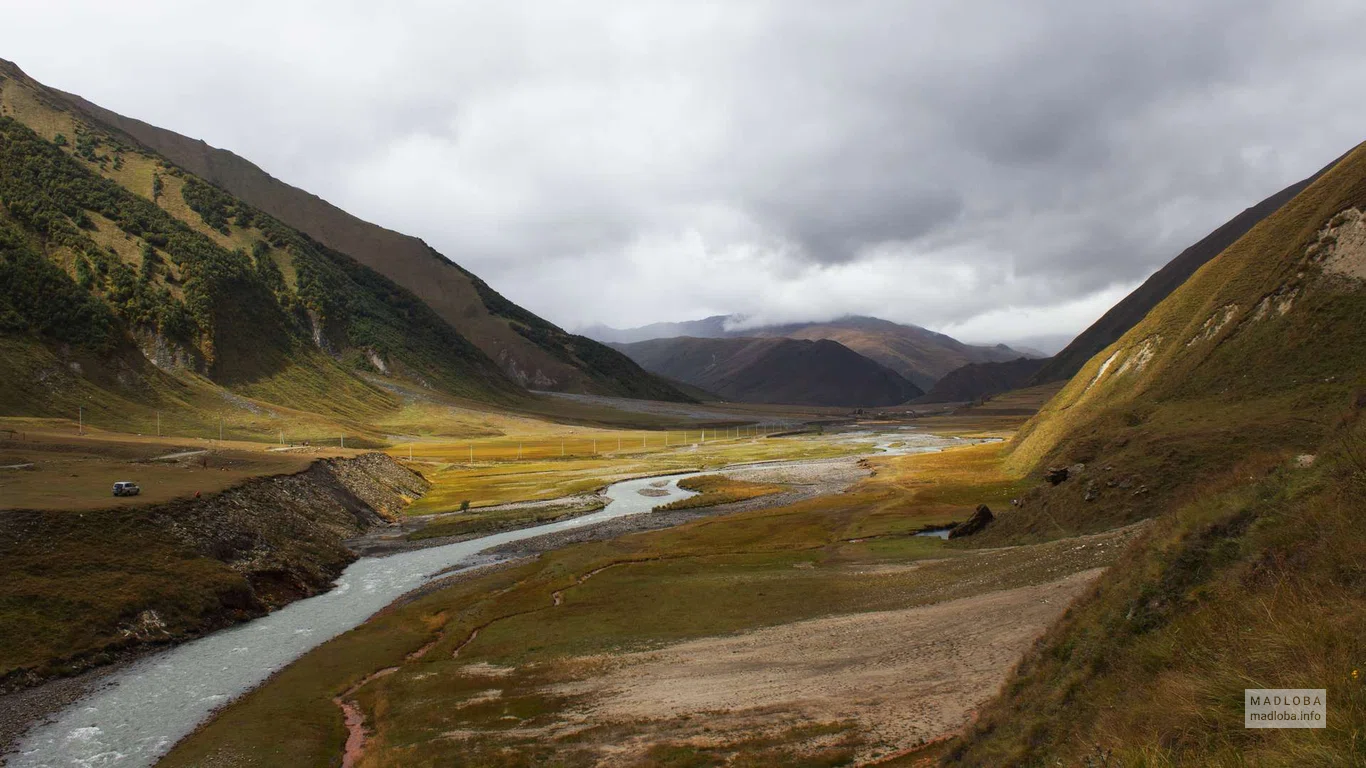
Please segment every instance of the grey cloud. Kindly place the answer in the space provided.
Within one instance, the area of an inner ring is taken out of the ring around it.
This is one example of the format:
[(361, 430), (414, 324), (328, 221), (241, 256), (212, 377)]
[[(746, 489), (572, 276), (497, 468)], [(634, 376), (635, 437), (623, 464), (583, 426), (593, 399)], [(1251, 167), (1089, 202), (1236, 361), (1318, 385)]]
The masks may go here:
[[(1312, 171), (1362, 138), (1366, 107), (1349, 97), (1366, 57), (1354, 31), (1366, 23), (1366, 9), (1354, 2), (1270, 0), (1094, 3), (1075, 0), (960, 2), (732, 0), (714, 3), (628, 2), (397, 3), (378, 13), (368, 2), (248, 3), (231, 15), (208, 3), (133, 2), (114, 8), (88, 0), (51, 2), (9, 11), (0, 46), (35, 76), (118, 110), (224, 146), (368, 219), (419, 235), (512, 298), (567, 326), (597, 322), (626, 325), (734, 312), (796, 320), (795, 314), (853, 312), (1007, 338), (1072, 333), (1106, 308), (1100, 305), (1243, 208)], [(134, 46), (150, 17), (158, 19), (157, 45)], [(997, 320), (1001, 307), (1019, 308), (1018, 319)]]

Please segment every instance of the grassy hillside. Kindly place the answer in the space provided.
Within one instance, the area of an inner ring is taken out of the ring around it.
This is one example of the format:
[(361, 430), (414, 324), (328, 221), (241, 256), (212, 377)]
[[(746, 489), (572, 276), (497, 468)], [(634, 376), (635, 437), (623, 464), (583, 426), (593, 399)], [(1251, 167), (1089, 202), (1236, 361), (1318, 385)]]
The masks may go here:
[[(952, 765), (989, 766), (1099, 765), (1112, 766), (1366, 766), (1366, 597), (1366, 540), (1360, 518), (1366, 506), (1366, 425), (1357, 407), (1345, 426), (1324, 442), (1311, 469), (1288, 462), (1245, 464), (1159, 519), (1093, 592), (1073, 607), (1024, 660), (1011, 682), (943, 762)], [(1243, 727), (1244, 688), (1326, 688), (1328, 724), (1323, 730), (1250, 730)]]
[(922, 394), (919, 388), (891, 370), (833, 341), (796, 340), (785, 338), (706, 338), (676, 337), (619, 345), (620, 349), (646, 369), (715, 393), (725, 399), (742, 402), (842, 406), (883, 406), (901, 404)]
[(505, 375), (528, 388), (688, 402), (688, 398), (610, 349), (587, 338), (572, 335), (505, 299), (480, 279), (450, 261), (421, 240), (366, 222), (307, 192), (279, 181), (252, 163), (228, 151), (113, 112), (73, 95), (43, 86), (25, 75), (15, 66), (0, 59), (0, 77), (9, 76), (30, 102), (40, 102), (43, 108), (25, 110), (23, 120), (43, 134), (43, 127), (78, 120), (129, 145), (143, 148), (306, 235), (319, 246), (347, 255), (415, 295), (448, 325), (498, 363)]
[[(1205, 266), (1118, 341), (1097, 355), (1020, 431), (1010, 461), (1015, 472), (1048, 465), (1088, 464), (1097, 497), (1095, 504), (1075, 508), (1069, 495), (1080, 497), (1085, 483), (1066, 484), (1043, 495), (1039, 503), (1067, 525), (1100, 525), (1150, 513), (1162, 503), (1176, 499), (1202, 477), (1218, 474), (1251, 455), (1314, 452), (1366, 373), (1366, 292), (1360, 279), (1347, 274), (1334, 260), (1340, 253), (1361, 255), (1353, 234), (1360, 227), (1352, 210), (1366, 205), (1366, 154), (1358, 150)], [(1123, 477), (1128, 487), (1109, 487)]]
[[(1007, 463), (1017, 473), (1064, 465), (1081, 471), (1055, 487), (1042, 485), (1027, 493), (978, 543), (1032, 541), (1156, 516), (1141, 544), (1033, 650), (1007, 688), (945, 762), (972, 765), (1366, 765), (1366, 602), (1361, 515), (1366, 503), (1366, 230), (1359, 210), (1366, 205), (1366, 152), (1359, 148), (1192, 276), (1119, 340), (1101, 352), (1020, 432)], [(1245, 730), (1241, 719), (1244, 687), (1328, 688), (1328, 729), (1307, 731)]]
[(1073, 340), (1029, 380), (1033, 384), (1067, 380), (1077, 373), (1090, 358), (1117, 340), (1144, 317), (1148, 312), (1206, 263), (1235, 242), (1261, 221), (1275, 212), (1338, 162), (1338, 158), (1314, 175), (1295, 183), (1248, 208), (1176, 256)]
[(327, 247), (146, 150), (61, 112), (20, 81), (0, 76), (0, 266), (6, 278), (0, 288), (0, 333), (16, 375), (0, 384), (0, 401), (10, 415), (66, 415), (78, 404), (112, 412), (186, 408), (200, 381), (226, 387), (243, 396), (282, 406), (350, 418), (370, 417), (395, 408), (396, 398), (362, 379), (359, 374), (381, 374), (474, 400), (507, 404), (520, 397), (519, 388), (484, 354), (410, 292), (344, 254)]

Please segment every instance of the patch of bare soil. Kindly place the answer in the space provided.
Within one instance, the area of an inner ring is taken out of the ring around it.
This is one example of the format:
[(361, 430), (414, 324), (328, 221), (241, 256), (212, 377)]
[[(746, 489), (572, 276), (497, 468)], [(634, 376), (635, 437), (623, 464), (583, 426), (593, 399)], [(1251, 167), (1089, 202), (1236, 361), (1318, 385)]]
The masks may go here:
[(710, 743), (787, 728), (796, 723), (854, 723), (865, 734), (859, 757), (867, 759), (903, 750), (955, 731), (969, 722), (976, 708), (995, 694), (1026, 649), (1104, 569), (1090, 569), (1050, 583), (1002, 591), (915, 608), (839, 616), (772, 627), (738, 636), (702, 639), (613, 659), (613, 671), (595, 678), (560, 686), (560, 693), (587, 697), (592, 703), (575, 716), (591, 721), (653, 726), (615, 755), (627, 762), (661, 740)]
[(1350, 208), (1335, 216), (1319, 234), (1318, 242), (1310, 248), (1310, 255), (1319, 258), (1325, 271), (1359, 280), (1366, 280), (1366, 214), (1354, 208)]

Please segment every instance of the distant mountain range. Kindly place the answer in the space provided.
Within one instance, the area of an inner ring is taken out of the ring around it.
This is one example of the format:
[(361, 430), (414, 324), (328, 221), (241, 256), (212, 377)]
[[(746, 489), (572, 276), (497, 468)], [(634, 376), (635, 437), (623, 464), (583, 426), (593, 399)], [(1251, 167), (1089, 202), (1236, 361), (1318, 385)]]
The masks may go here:
[(675, 323), (659, 323), (628, 329), (594, 326), (583, 331), (586, 335), (604, 342), (629, 343), (651, 339), (684, 336), (699, 338), (768, 338), (779, 337), (804, 340), (832, 340), (892, 370), (922, 389), (927, 389), (947, 373), (970, 363), (1002, 362), (1035, 355), (1003, 345), (989, 346), (967, 345), (949, 336), (912, 325), (899, 324), (871, 317), (849, 316), (830, 321), (747, 327), (742, 316), (718, 315), (694, 321)]
[(893, 406), (921, 396), (922, 390), (894, 371), (831, 340), (798, 340), (778, 336), (762, 338), (701, 338), (682, 336), (614, 345), (647, 370), (704, 389), (729, 401), (829, 406)]

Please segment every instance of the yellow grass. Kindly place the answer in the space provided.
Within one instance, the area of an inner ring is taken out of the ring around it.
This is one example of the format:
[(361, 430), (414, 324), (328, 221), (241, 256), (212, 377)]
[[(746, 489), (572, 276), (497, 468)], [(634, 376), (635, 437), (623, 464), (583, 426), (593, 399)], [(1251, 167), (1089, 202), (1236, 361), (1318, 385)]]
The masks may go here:
[[(1000, 445), (986, 445), (944, 453), (873, 460), (877, 474), (845, 494), (703, 520), (676, 528), (568, 547), (506, 571), (473, 579), (390, 611), (308, 655), (231, 707), (171, 753), (167, 765), (196, 765), (211, 760), (226, 763), (269, 746), (276, 758), (296, 764), (323, 764), (339, 755), (344, 732), (333, 698), (373, 670), (397, 665), (400, 671), (364, 688), (356, 700), (365, 709), (370, 738), (366, 765), (500, 764), (497, 750), (511, 748), (523, 758), (506, 764), (532, 764), (558, 758), (568, 765), (593, 764), (598, 748), (640, 737), (671, 751), (673, 723), (639, 724), (622, 733), (596, 731), (561, 741), (537, 731), (574, 705), (556, 693), (553, 685), (583, 671), (574, 661), (698, 637), (715, 636), (821, 616), (924, 604), (994, 589), (1055, 579), (1058, 573), (1102, 565), (1108, 555), (1059, 543), (975, 555), (911, 533), (925, 525), (949, 519), (980, 499), (997, 500), (1011, 480), (999, 470)], [(703, 764), (720, 764), (721, 756), (743, 756), (757, 764), (785, 764), (783, 749), (801, 747), (808, 736), (774, 734), (763, 750), (721, 742)], [(497, 682), (503, 697), (485, 705), (469, 698), (490, 685), (465, 674), (485, 663), (511, 670)], [(859, 738), (855, 725), (828, 723), (829, 734)], [(814, 436), (773, 441), (831, 441)], [(426, 646), (421, 659), (410, 654)]]
[(554, 438), (543, 431), (532, 432), (526, 439), (503, 437), (453, 442), (430, 442), (403, 444), (388, 449), (389, 454), (408, 462), (435, 485), (428, 494), (408, 508), (408, 514), (419, 515), (454, 510), (467, 501), (474, 507), (515, 501), (547, 499), (593, 491), (620, 479), (693, 469), (704, 470), (741, 462), (783, 459), (822, 458), (865, 452), (868, 446), (828, 437), (809, 435), (774, 438), (718, 439), (712, 435), (704, 444), (699, 430), (687, 431), (690, 441), (681, 445), (685, 432), (651, 433), (635, 431), (586, 430), (552, 425), (543, 429), (560, 431)]
[[(214, 493), (254, 477), (299, 472), (318, 458), (356, 455), (359, 451), (334, 447), (292, 451), (271, 451), (268, 444), (228, 440), (180, 439), (121, 434), (90, 428), (80, 433), (76, 424), (56, 419), (0, 418), (0, 467), (29, 464), (33, 466), (0, 470), (0, 508), (25, 509), (83, 510), (152, 504), (190, 495)], [(111, 486), (116, 481), (134, 481), (143, 488), (137, 497), (112, 497)], [(158, 456), (203, 451), (183, 458), (157, 461)]]
[(704, 475), (679, 481), (679, 487), (696, 492), (698, 495), (664, 504), (660, 509), (667, 510), (687, 509), (713, 506), (747, 500), (782, 492), (786, 487), (777, 484), (752, 482), (734, 479), (723, 475)]

